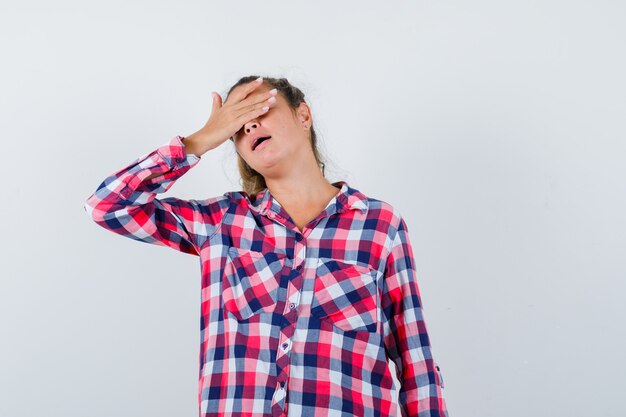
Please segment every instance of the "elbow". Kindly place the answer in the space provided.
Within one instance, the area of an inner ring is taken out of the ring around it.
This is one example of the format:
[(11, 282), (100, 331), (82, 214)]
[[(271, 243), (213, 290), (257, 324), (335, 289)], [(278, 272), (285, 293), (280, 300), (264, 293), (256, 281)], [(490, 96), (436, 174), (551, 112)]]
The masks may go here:
[(111, 217), (111, 213), (115, 211), (116, 205), (111, 203), (111, 202), (98, 197), (95, 193), (84, 202), (83, 207), (84, 211), (87, 213), (92, 220), (99, 224), (105, 223), (107, 219)]

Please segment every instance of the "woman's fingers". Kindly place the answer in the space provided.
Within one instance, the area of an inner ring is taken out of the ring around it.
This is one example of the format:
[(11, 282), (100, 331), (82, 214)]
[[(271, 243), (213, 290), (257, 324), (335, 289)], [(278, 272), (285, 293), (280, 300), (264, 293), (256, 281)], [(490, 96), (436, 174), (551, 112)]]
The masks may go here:
[(272, 90), (255, 94), (247, 98), (243, 101), (236, 107), (234, 109), (238, 115), (244, 115), (267, 106), (268, 108), (276, 102), (277, 89), (272, 89)]
[(242, 126), (249, 121), (267, 112), (274, 103), (275, 102), (268, 102), (265, 100), (262, 102), (256, 103), (243, 109), (243, 113), (238, 116), (237, 119), (238, 123)]
[(237, 139), (242, 131), (244, 125), (251, 120), (260, 116), (266, 113), (276, 103), (276, 99), (273, 94), (270, 98), (246, 107), (242, 111), (235, 119), (238, 126), (237, 131), (232, 135)]
[[(262, 105), (260, 107), (264, 105), (275, 101), (276, 100), (271, 98), (277, 95), (277, 88), (264, 92), (259, 92), (252, 94), (254, 90), (263, 84), (255, 80), (246, 84), (242, 84), (234, 89), (228, 99), (226, 104), (230, 103), (229, 106), (233, 109), (235, 114), (240, 115), (245, 114), (257, 107), (258, 103), (263, 103), (269, 99), (269, 102)], [(231, 96), (233, 99), (231, 102)]]
[(215, 92), (213, 92), (212, 95), (214, 104), (217, 104), (217, 108), (223, 107), (222, 106), (222, 100), (221, 95)]
[(242, 84), (233, 89), (226, 101), (222, 105), (222, 100), (219, 94), (213, 94), (213, 107), (209, 119), (201, 130), (206, 140), (210, 142), (210, 148), (214, 148), (231, 137), (237, 137), (242, 130), (244, 124), (255, 118), (265, 114), (276, 102), (277, 89), (273, 89), (269, 91), (257, 92), (256, 89), (263, 84), (261, 79)]
[(238, 86), (232, 91), (227, 100), (225, 104), (235, 106), (246, 98), (251, 92), (262, 84), (262, 77), (242, 85)]

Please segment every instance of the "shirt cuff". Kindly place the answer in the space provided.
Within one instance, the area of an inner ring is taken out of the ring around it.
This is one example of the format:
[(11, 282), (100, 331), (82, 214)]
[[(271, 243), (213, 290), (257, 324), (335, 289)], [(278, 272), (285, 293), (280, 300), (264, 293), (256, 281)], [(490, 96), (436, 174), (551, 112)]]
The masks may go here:
[(177, 146), (182, 146), (183, 150), (182, 152), (184, 156), (187, 160), (190, 165), (192, 165), (196, 162), (202, 159), (196, 155), (192, 153), (188, 153), (187, 154), (185, 145), (183, 141), (185, 137), (180, 135), (176, 135), (172, 140), (172, 142), (175, 142)]

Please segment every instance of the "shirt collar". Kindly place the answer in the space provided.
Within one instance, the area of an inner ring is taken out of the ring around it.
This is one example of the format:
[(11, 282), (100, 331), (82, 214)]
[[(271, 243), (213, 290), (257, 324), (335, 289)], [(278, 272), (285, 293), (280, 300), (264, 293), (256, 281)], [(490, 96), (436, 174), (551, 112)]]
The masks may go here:
[[(340, 213), (347, 210), (358, 209), (365, 213), (368, 207), (367, 197), (357, 189), (352, 187), (344, 179), (331, 184), (340, 188), (338, 194), (329, 202), (325, 209), (328, 215), (338, 212)], [(242, 193), (248, 203), (250, 209), (261, 215), (266, 215), (271, 211), (270, 216), (281, 213), (282, 209), (279, 202), (272, 196), (267, 186), (252, 198), (245, 193)]]

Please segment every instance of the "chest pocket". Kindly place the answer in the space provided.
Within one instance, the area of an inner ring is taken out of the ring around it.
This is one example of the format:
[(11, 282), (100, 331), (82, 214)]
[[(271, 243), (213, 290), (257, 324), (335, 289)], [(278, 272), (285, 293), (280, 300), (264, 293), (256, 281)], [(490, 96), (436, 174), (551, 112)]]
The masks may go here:
[(274, 309), (278, 300), (278, 293), (282, 271), (285, 263), (286, 255), (271, 252), (265, 253), (232, 247), (228, 251), (227, 261), (224, 268), (222, 283), (222, 293), (225, 309), (234, 315), (240, 321), (249, 319), (253, 315), (263, 313), (271, 313)]
[(347, 263), (341, 260), (326, 258), (320, 258), (316, 268), (316, 274), (311, 309), (312, 315), (329, 322), (338, 328), (345, 331), (362, 331), (375, 332), (377, 327), (378, 311), (378, 301), (376, 279), (377, 271), (364, 266)]

